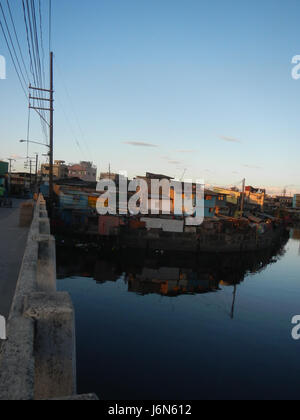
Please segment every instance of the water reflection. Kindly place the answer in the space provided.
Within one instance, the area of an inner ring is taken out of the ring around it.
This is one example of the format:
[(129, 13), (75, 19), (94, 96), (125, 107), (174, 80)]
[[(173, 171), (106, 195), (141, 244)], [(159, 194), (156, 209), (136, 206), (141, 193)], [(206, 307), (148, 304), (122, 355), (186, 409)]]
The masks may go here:
[[(257, 273), (264, 269), (270, 264), (276, 263), (284, 253), (284, 248), (287, 238), (282, 243), (270, 249), (254, 253), (232, 254), (203, 254), (199, 256), (153, 254), (152, 256), (147, 256), (138, 251), (134, 252), (115, 251), (108, 255), (89, 249), (70, 249), (60, 248), (58, 252), (58, 277), (62, 279), (74, 276), (92, 278), (99, 284), (110, 282), (115, 282), (122, 278), (128, 288), (128, 292), (135, 293), (139, 295), (157, 294), (162, 296), (175, 297), (182, 295), (191, 295), (217, 292), (223, 286), (235, 286), (243, 282), (247, 275)], [(236, 293), (236, 286), (234, 292), (234, 300)]]
[(274, 248), (265, 252), (234, 255), (206, 255), (196, 258), (179, 255), (146, 255), (141, 252), (121, 254), (117, 251), (109, 253), (84, 248), (78, 249), (59, 248), (57, 253), (58, 271), (60, 279), (58, 289), (70, 292), (75, 307), (76, 317), (78, 393), (96, 392), (104, 400), (134, 400), (155, 399), (168, 400), (199, 399), (297, 399), (300, 384), (299, 345), (291, 339), (291, 317), (299, 312), (299, 265), (297, 233), (293, 230), (289, 244), (285, 246), (286, 241)]
[[(291, 238), (296, 241), (300, 242), (300, 230), (299, 228), (295, 228), (291, 230)], [(300, 244), (299, 242), (298, 256), (300, 256)]]
[(291, 230), (291, 237), (293, 240), (300, 241), (300, 230), (299, 228), (295, 228)]

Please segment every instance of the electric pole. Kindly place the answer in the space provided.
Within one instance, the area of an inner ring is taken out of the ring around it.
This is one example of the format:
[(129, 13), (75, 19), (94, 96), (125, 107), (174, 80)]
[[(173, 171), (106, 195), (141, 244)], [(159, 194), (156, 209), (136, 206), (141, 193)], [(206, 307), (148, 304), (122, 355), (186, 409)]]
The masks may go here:
[(11, 180), (12, 166), (12, 162), (16, 160), (14, 159), (11, 158), (7, 159), (9, 162), (9, 173), (8, 184), (9, 194), (11, 191)]
[(53, 148), (54, 144), (53, 140), (53, 136), (54, 110), (54, 94), (53, 87), (54, 89), (53, 76), (53, 52), (50, 52), (50, 158), (49, 185), (49, 193), (50, 205), (51, 209), (50, 213), (52, 213), (53, 199), (53, 157), (54, 153)]
[(39, 156), (37, 152), (36, 154), (36, 165), (35, 180), (36, 188), (36, 192), (38, 192), (38, 187), (37, 189), (38, 185), (38, 160)]
[[(52, 215), (53, 201), (54, 196), (53, 191), (53, 168), (54, 146), (53, 134), (54, 122), (54, 78), (53, 57), (53, 52), (50, 52), (50, 89), (41, 89), (43, 88), (29, 86), (30, 89), (36, 91), (49, 93), (49, 98), (30, 96), (29, 97), (30, 100), (34, 102), (29, 104), (29, 108), (34, 109), (38, 114), (43, 121), (48, 125), (49, 129), (49, 179), (49, 211), (50, 219)], [(40, 111), (49, 111), (50, 115), (49, 122), (45, 119)], [(35, 101), (40, 101), (40, 103), (44, 103), (46, 101), (50, 104), (49, 107), (43, 106), (35, 106)], [(43, 96), (42, 94), (38, 96)]]
[(30, 166), (30, 193), (32, 190), (32, 162), (31, 158), (29, 162)]
[(242, 214), (244, 210), (245, 196), (245, 185), (246, 181), (244, 178), (243, 180), (242, 192), (241, 203), (241, 212)]

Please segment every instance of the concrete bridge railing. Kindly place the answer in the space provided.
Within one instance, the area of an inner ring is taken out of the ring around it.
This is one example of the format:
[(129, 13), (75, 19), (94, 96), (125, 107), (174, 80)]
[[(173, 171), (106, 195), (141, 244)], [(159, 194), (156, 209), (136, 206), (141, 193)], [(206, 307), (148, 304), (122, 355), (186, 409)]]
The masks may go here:
[(69, 293), (56, 292), (56, 264), (55, 239), (50, 234), (50, 224), (46, 209), (46, 203), (40, 195), (35, 206), (31, 227), (14, 298), (7, 324), (7, 341), (2, 342), (0, 357), (0, 400), (30, 400), (70, 398), (76, 394), (75, 322), (73, 305)]

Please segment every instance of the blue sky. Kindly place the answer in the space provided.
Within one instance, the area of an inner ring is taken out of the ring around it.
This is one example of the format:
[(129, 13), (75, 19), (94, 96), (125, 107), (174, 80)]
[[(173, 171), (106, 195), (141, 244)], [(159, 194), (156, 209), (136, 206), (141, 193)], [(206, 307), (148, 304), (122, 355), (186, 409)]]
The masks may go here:
[[(146, 171), (159, 172), (180, 177), (187, 168), (186, 178), (204, 178), (208, 184), (233, 185), (246, 177), (247, 184), (277, 188), (300, 191), (299, 165), (300, 147), (300, 80), (296, 81), (291, 78), (292, 57), (300, 53), (300, 0), (227, 0), (85, 0), (53, 0), (53, 48), (55, 55), (55, 88), (56, 92), (55, 121), (55, 158), (73, 162), (82, 159), (93, 160), (100, 170), (107, 170), (110, 162), (113, 171), (127, 170), (130, 175), (142, 174)], [(27, 116), (27, 105), (13, 69), (6, 47), (1, 36), (0, 53), (7, 58), (7, 80), (0, 80), (1, 144), (0, 159), (11, 155), (26, 156), (26, 148), (16, 141), (26, 136)], [(26, 48), (20, 0), (11, 1), (18, 29), (23, 36), (22, 45)], [(36, 117), (32, 115), (31, 139), (42, 140), (42, 133)], [(33, 146), (30, 153), (43, 152), (43, 148)], [(15, 167), (21, 169), (20, 160)]]

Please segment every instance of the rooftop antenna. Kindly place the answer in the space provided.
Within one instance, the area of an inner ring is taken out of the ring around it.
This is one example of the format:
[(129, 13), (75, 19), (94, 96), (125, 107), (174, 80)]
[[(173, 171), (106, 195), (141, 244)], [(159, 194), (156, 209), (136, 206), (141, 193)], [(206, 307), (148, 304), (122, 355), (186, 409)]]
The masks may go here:
[(187, 171), (187, 169), (185, 168), (181, 178), (180, 181), (182, 182)]

